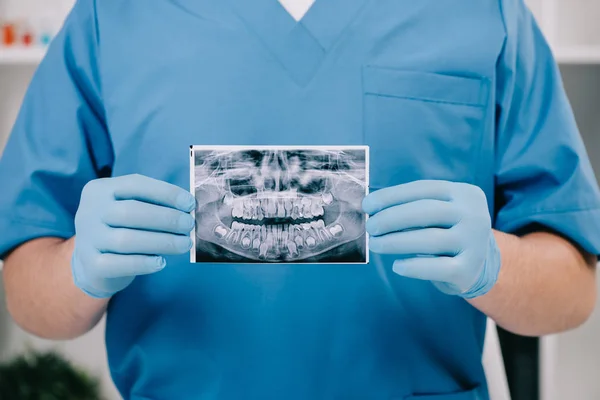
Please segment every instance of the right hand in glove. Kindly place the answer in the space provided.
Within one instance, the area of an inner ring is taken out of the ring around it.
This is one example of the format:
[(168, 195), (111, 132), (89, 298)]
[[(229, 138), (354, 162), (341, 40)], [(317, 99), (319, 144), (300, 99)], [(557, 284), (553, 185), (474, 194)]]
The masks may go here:
[(140, 175), (128, 175), (120, 177), (93, 180), (84, 187), (79, 207), (75, 217), (75, 246), (71, 263), (73, 278), (76, 286), (91, 297), (100, 298), (107, 298), (124, 289), (139, 275), (151, 274), (165, 268), (166, 262), (163, 256), (184, 254), (192, 248), (190, 236), (195, 221), (190, 212), (195, 209), (195, 198), (191, 193), (171, 184)]

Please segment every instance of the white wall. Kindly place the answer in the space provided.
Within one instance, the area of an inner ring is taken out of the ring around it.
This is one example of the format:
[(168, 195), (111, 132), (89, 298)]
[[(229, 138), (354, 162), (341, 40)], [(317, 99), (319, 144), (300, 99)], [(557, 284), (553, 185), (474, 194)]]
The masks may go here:
[[(76, 340), (67, 342), (54, 342), (37, 339), (18, 328), (12, 321), (6, 310), (1, 279), (0, 281), (0, 359), (4, 360), (22, 351), (27, 347), (31, 346), (42, 349), (55, 348), (61, 352), (74, 362), (100, 377), (105, 395), (107, 400), (118, 400), (120, 397), (113, 385), (109, 373), (106, 360), (104, 340), (104, 320), (92, 331), (86, 335)], [(0, 154), (2, 150), (17, 113), (28, 83), (34, 70), (33, 66), (0, 66)]]
[(28, 83), (36, 67), (26, 65), (22, 66), (12, 66), (0, 65), (0, 151), (2, 151), (7, 138), (17, 113)]

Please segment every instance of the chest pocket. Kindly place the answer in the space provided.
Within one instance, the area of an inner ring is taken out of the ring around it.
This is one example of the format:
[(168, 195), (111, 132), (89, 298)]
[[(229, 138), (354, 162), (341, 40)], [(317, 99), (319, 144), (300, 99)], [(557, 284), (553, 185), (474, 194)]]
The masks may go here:
[(440, 179), (472, 183), (475, 173), (475, 162), (485, 128), (485, 122), (490, 84), (488, 79), (445, 75), (427, 72), (399, 70), (372, 66), (363, 68), (363, 131), (365, 143), (370, 146), (370, 187), (376, 189), (421, 179)]

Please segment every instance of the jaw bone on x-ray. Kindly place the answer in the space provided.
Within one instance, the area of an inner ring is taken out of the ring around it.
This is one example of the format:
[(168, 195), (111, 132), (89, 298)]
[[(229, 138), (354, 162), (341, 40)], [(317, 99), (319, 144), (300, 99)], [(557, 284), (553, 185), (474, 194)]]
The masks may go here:
[(191, 253), (191, 262), (227, 263), (368, 263), (368, 248), (365, 230), (366, 216), (361, 209), (362, 200), (368, 192), (368, 146), (334, 147), (327, 146), (309, 147), (293, 147), (191, 146), (191, 190), (197, 199), (195, 236), (195, 249)]

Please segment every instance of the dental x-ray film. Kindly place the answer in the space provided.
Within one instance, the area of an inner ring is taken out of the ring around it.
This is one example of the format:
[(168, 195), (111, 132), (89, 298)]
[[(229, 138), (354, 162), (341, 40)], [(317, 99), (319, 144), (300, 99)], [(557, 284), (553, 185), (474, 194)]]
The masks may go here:
[(361, 203), (368, 191), (369, 163), (369, 150), (367, 146), (257, 146), (191, 146), (190, 189), (196, 198), (194, 246), (191, 251), (191, 263), (336, 263), (368, 264), (368, 239), (366, 233), (366, 215), (362, 212)]

